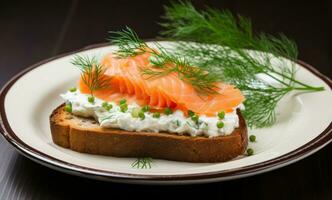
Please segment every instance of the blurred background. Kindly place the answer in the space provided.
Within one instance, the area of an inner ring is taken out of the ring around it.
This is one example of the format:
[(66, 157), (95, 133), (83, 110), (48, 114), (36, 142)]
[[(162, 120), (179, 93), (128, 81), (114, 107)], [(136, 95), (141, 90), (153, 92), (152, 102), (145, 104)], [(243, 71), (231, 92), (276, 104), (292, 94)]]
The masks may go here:
[[(119, 1), (113, 0), (100, 0), (92, 1), (84, 0), (30, 1), (0, 0), (0, 70), (1, 77), (0, 84), (4, 83), (14, 74), (27, 66), (46, 58), (62, 53), (75, 50), (91, 44), (104, 42), (108, 31), (120, 29), (127, 25), (133, 28), (143, 38), (154, 38), (161, 29), (157, 23), (163, 13), (163, 5), (169, 1), (155, 0), (143, 0), (137, 1), (123, 0)], [(320, 69), (326, 75), (332, 76), (331, 68), (331, 49), (332, 1), (302, 1), (298, 3), (294, 1), (271, 0), (267, 1), (249, 0), (194, 0), (193, 3), (199, 8), (210, 6), (228, 10), (243, 15), (252, 19), (255, 31), (262, 31), (273, 34), (282, 32), (297, 42), (300, 52), (299, 58)]]
[[(161, 28), (157, 25), (163, 12), (163, 5), (169, 1), (155, 0), (141, 0), (137, 1), (121, 0), (84, 0), (30, 1), (0, 0), (0, 86), (4, 85), (12, 76), (28, 66), (47, 58), (63, 53), (79, 49), (89, 45), (105, 42), (108, 31), (123, 29), (126, 25), (133, 28), (142, 38), (149, 39), (156, 37)], [(252, 197), (256, 199), (282, 199), (289, 196), (295, 199), (331, 199), (332, 177), (331, 145), (310, 157), (290, 166), (258, 176), (228, 182), (196, 186), (150, 187), (142, 186), (132, 186), (98, 182), (67, 175), (54, 171), (39, 165), (21, 156), (0, 137), (0, 199), (18, 199), (22, 198), (41, 199), (73, 198), (96, 193), (100, 195), (112, 195), (112, 193), (127, 195), (150, 195), (146, 192), (157, 192), (163, 196), (173, 197), (176, 193), (180, 193), (184, 196), (193, 195), (204, 198), (207, 194), (213, 196), (240, 199)], [(313, 66), (332, 79), (332, 49), (331, 45), (332, 1), (291, 1), (271, 0), (267, 1), (249, 0), (193, 0), (193, 4), (198, 8), (209, 6), (232, 11), (252, 19), (254, 30), (258, 32), (262, 31), (272, 34), (283, 33), (297, 42), (299, 49), (299, 58)], [(79, 185), (78, 190), (70, 186)]]

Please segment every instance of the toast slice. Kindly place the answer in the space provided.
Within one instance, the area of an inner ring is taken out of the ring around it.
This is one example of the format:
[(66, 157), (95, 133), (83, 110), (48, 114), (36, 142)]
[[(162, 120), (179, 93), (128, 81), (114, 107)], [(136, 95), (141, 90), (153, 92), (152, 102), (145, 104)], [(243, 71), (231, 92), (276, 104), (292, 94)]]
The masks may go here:
[(132, 132), (118, 129), (102, 128), (94, 119), (79, 117), (65, 111), (64, 104), (54, 110), (50, 117), (50, 125), (53, 142), (58, 145), (78, 152), (119, 157), (148, 157), (171, 160), (189, 162), (221, 162), (230, 160), (244, 153), (247, 147), (248, 140), (247, 133), (247, 127), (244, 119), (239, 110), (238, 111), (240, 126), (234, 130), (232, 134), (225, 136), (220, 136), (211, 138), (203, 137), (181, 136), (176, 134), (168, 133), (138, 132)]

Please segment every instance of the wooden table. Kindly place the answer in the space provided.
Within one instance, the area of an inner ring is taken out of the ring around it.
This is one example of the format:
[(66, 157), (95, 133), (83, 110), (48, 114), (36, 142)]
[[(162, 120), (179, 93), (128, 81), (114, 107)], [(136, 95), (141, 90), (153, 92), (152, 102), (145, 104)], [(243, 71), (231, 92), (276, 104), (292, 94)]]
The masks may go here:
[[(207, 196), (222, 198), (245, 199), (249, 197), (257, 199), (332, 199), (332, 145), (328, 146), (313, 155), (287, 167), (256, 176), (232, 181), (201, 185), (177, 186), (146, 186), (119, 184), (96, 181), (73, 176), (61, 173), (42, 166), (18, 154), (4, 139), (0, 136), (0, 199), (48, 199), (92, 197), (113, 197), (118, 194), (124, 197), (156, 197), (153, 192), (157, 192), (161, 196), (170, 198), (191, 195), (203, 198)], [(103, 42), (108, 30), (118, 30), (127, 25), (133, 28), (144, 38), (154, 38), (160, 29), (155, 23), (163, 12), (162, 5), (166, 1), (131, 1), (127, 0), (115, 1), (97, 1), (61, 0), (59, 1), (9, 1), (0, 1), (0, 86), (4, 85), (14, 74), (32, 64), (49, 57), (65, 52), (71, 51), (91, 44)], [(209, 5), (221, 8), (226, 8), (251, 18), (256, 31), (263, 31), (274, 34), (280, 32), (284, 33), (295, 40), (298, 44), (300, 52), (300, 59), (311, 64), (328, 76), (332, 77), (331, 43), (332, 3), (321, 1), (304, 2), (300, 4), (277, 1), (244, 1), (226, 0), (220, 3), (216, 0), (209, 1)], [(205, 1), (194, 1), (197, 6), (202, 7)]]

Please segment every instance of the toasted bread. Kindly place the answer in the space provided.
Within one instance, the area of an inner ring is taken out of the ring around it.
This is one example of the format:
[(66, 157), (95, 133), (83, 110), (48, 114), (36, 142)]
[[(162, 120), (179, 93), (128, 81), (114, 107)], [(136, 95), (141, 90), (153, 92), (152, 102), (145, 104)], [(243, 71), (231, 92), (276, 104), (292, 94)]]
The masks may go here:
[(230, 135), (214, 137), (213, 138), (185, 136), (169, 133), (139, 132), (132, 132), (118, 129), (102, 128), (94, 119), (79, 117), (65, 111), (64, 105), (61, 105), (54, 110), (50, 117), (50, 124), (53, 142), (58, 145), (76, 151), (85, 153), (121, 157), (148, 157), (171, 160), (189, 162), (221, 162), (230, 160), (244, 153), (247, 147), (248, 140), (247, 133), (247, 129), (245, 121), (239, 110), (237, 112), (240, 119), (240, 126), (233, 131)]

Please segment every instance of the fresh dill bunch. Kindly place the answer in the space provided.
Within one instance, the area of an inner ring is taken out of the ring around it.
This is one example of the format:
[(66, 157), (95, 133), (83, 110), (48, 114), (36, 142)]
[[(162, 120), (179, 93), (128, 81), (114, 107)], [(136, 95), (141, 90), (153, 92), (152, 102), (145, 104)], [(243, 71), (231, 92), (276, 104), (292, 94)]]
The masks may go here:
[(246, 89), (244, 85), (241, 90), (244, 91), (245, 97), (246, 95), (246, 100), (244, 104), (245, 105), (245, 109), (243, 112), (244, 117), (247, 119), (247, 123), (249, 127), (261, 128), (270, 126), (275, 123), (276, 119), (276, 114), (275, 110), (279, 101), (291, 90), (287, 88), (268, 88), (264, 89), (260, 88), (253, 88), (248, 85)]
[(72, 59), (71, 63), (75, 66), (78, 67), (81, 72), (81, 78), (84, 83), (88, 88), (92, 96), (93, 96), (94, 91), (107, 88), (110, 87), (110, 78), (105, 76), (104, 77), (105, 68), (100, 64), (98, 62), (96, 57), (91, 57), (85, 56), (77, 55)]
[(165, 16), (161, 17), (166, 21), (159, 24), (166, 29), (160, 33), (164, 36), (178, 40), (187, 40), (210, 44), (216, 44), (228, 47), (234, 49), (252, 49), (271, 53), (276, 56), (282, 56), (290, 59), (292, 58), (296, 58), (298, 53), (296, 44), (281, 33), (280, 37), (276, 37), (262, 33), (257, 36), (253, 34), (251, 21), (246, 18), (239, 15), (235, 16), (230, 12), (226, 10), (220, 10), (209, 8), (204, 11), (198, 12), (190, 2), (186, 1), (172, 2), (169, 6), (165, 6)]
[(135, 56), (146, 53), (146, 52), (155, 51), (154, 49), (149, 48), (147, 44), (142, 40), (138, 37), (137, 33), (132, 30), (131, 28), (127, 27), (121, 31), (110, 31), (109, 33), (110, 37), (107, 39), (119, 48), (116, 53), (117, 57), (123, 58)]
[(151, 168), (151, 165), (153, 161), (152, 158), (148, 157), (144, 157), (146, 158), (138, 158), (130, 165), (134, 168), (143, 169)]
[[(160, 24), (166, 29), (161, 34), (166, 37), (175, 40), (187, 41), (175, 43), (175, 51), (190, 60), (192, 65), (198, 66), (204, 70), (217, 75), (219, 80), (233, 84), (245, 94), (246, 98), (244, 115), (250, 127), (266, 127), (272, 125), (276, 120), (275, 110), (277, 105), (281, 98), (289, 92), (294, 90), (311, 91), (320, 91), (325, 89), (322, 87), (314, 87), (301, 82), (295, 79), (296, 70), (294, 61), (297, 60), (298, 52), (296, 44), (285, 36), (281, 34), (277, 37), (262, 33), (257, 35), (253, 34), (251, 21), (241, 16), (235, 16), (228, 11), (224, 11), (208, 8), (204, 11), (197, 11), (189, 1), (174, 2), (165, 7), (166, 14), (163, 16), (164, 22)], [(277, 82), (278, 87), (258, 77), (262, 74)]]
[(179, 78), (184, 81), (190, 84), (201, 94), (207, 94), (216, 93), (217, 88), (215, 84), (218, 78), (215, 74), (202, 70), (201, 68), (190, 65), (190, 63), (185, 57), (181, 55), (171, 51), (163, 47), (157, 42), (154, 43), (155, 48), (149, 47), (147, 43), (140, 39), (134, 31), (128, 27), (124, 30), (115, 32), (111, 32), (110, 31), (111, 35), (109, 40), (119, 48), (115, 54), (119, 57), (123, 58), (135, 56), (145, 53), (149, 53), (151, 55), (149, 60), (152, 65), (151, 69), (143, 66), (140, 67), (142, 75), (148, 78), (155, 78), (167, 75), (171, 73), (177, 73)]

